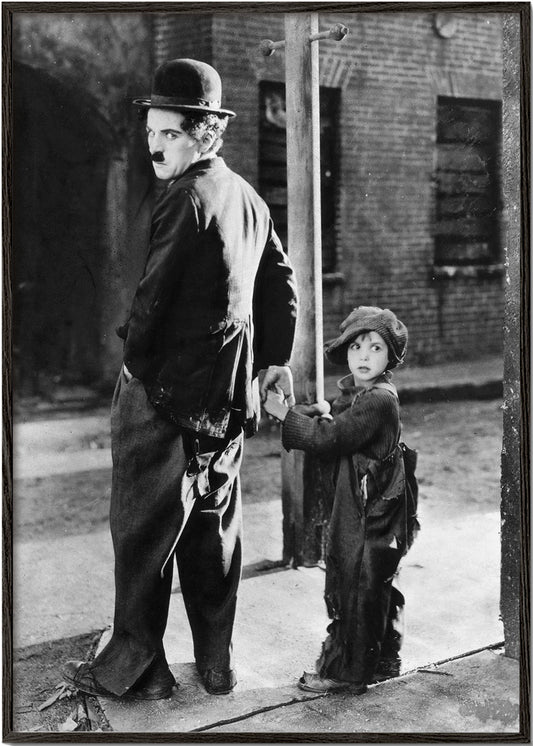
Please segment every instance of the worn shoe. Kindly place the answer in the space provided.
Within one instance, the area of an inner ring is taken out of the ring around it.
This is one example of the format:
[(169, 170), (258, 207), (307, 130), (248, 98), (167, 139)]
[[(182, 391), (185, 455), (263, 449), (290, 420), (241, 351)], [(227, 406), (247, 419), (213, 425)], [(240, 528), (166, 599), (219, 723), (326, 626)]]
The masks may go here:
[(363, 683), (344, 681), (328, 678), (322, 678), (316, 673), (308, 672), (304, 672), (298, 682), (298, 686), (301, 690), (319, 693), (332, 693), (336, 692), (347, 691), (353, 694), (362, 694), (367, 691), (367, 686)]
[(154, 663), (148, 668), (128, 691), (123, 696), (123, 698), (133, 700), (152, 700), (165, 699), (171, 697), (173, 687), (178, 687), (176, 680), (170, 671), (166, 662), (154, 661)]
[(68, 661), (63, 668), (64, 679), (80, 691), (88, 695), (112, 699), (131, 700), (152, 700), (165, 699), (171, 696), (173, 687), (177, 685), (173, 676), (169, 671), (148, 683), (143, 683), (143, 675), (138, 682), (122, 695), (117, 695), (105, 689), (95, 678), (88, 664), (80, 661)]
[(114, 695), (99, 684), (94, 677), (87, 663), (72, 660), (66, 662), (62, 670), (64, 680), (80, 691), (86, 694), (111, 698), (117, 696)]
[(378, 663), (373, 679), (374, 683), (378, 683), (393, 678), (400, 676), (402, 662), (400, 658), (382, 658)]
[(200, 675), (203, 681), (206, 691), (210, 694), (215, 695), (221, 695), (230, 693), (233, 690), (237, 683), (237, 678), (234, 670), (230, 669), (231, 670), (218, 671), (214, 669), (208, 669), (200, 672)]

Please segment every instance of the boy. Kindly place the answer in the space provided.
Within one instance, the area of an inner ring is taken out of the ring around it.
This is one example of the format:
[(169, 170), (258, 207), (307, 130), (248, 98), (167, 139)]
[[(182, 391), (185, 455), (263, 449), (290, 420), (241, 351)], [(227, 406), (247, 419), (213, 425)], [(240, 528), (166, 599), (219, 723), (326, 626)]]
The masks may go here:
[(318, 405), (285, 408), (282, 395), (270, 391), (264, 409), (282, 422), (282, 443), (286, 449), (297, 448), (330, 460), (333, 470), (334, 496), (327, 543), (325, 600), (331, 623), (314, 673), (305, 672), (298, 682), (301, 689), (320, 693), (347, 690), (360, 694), (374, 681), (382, 654), (398, 658), (399, 637), (396, 633), (396, 649), (391, 652), (382, 649), (386, 634), (389, 638), (396, 605), (403, 606), (403, 597), (391, 584), (401, 558), (409, 548), (416, 525), (416, 509), (406, 490), (403, 450), (399, 443), (401, 428), (398, 398), (389, 371), (404, 360), (408, 335), (405, 325), (388, 309), (362, 306), (353, 310), (341, 326), (341, 335), (325, 346), (328, 359), (337, 364), (347, 363), (351, 373), (339, 381), (340, 394), (332, 405), (332, 415), (319, 416), (324, 409)]

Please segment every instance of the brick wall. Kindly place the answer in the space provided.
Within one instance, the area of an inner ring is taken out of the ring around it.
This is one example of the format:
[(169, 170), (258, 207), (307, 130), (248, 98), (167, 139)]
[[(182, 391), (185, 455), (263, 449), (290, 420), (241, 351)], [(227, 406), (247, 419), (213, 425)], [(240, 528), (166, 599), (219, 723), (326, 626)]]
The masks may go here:
[(498, 17), (473, 14), (459, 16), (456, 34), (450, 39), (440, 39), (432, 29), (432, 14), (389, 13), (347, 17), (345, 22), (351, 27), (350, 47), (343, 47), (343, 53), (354, 53), (352, 77), (343, 91), (343, 165), (342, 183), (344, 210), (341, 230), (346, 280), (345, 300), (348, 306), (366, 303), (391, 306), (404, 320), (411, 331), (410, 360), (426, 363), (500, 350), (503, 300), (501, 275), (490, 279), (456, 277), (434, 281), (432, 223), (434, 195), (432, 186), (435, 150), (436, 99), (438, 95), (501, 98), (500, 26)]
[(153, 26), (153, 46), (154, 68), (166, 60), (178, 57), (192, 58), (211, 63), (213, 55), (212, 48), (212, 41), (213, 23), (211, 14), (201, 13), (195, 14), (185, 13), (162, 13), (154, 15)]
[[(410, 328), (410, 362), (429, 363), (501, 352), (503, 300), (503, 279), (499, 272), (489, 277), (456, 276), (434, 279), (432, 236), (437, 99), (438, 95), (501, 100), (501, 15), (494, 13), (458, 13), (456, 33), (450, 38), (440, 38), (433, 28), (434, 13), (388, 11), (381, 13), (320, 14), (321, 29), (342, 21), (351, 29), (343, 43), (321, 42), (321, 85), (341, 88), (340, 157), (340, 185), (338, 197), (338, 269), (345, 281), (328, 278), (324, 291), (324, 337), (332, 336), (344, 314), (357, 304), (374, 304), (392, 307)], [(242, 13), (237, 9), (198, 17), (188, 13), (172, 20), (173, 14), (162, 14), (158, 34), (163, 57), (194, 55), (213, 63), (224, 80), (224, 103), (239, 114), (228, 128), (223, 152), (227, 162), (257, 186), (259, 82), (263, 80), (284, 81), (284, 51), (265, 59), (258, 50), (261, 38), (282, 39), (285, 33), (282, 13)]]
[[(458, 13), (456, 33), (449, 39), (438, 37), (433, 27), (433, 12), (320, 13), (321, 29), (341, 21), (351, 29), (344, 42), (320, 42), (321, 85), (340, 88), (340, 162), (337, 227), (338, 272), (324, 281), (324, 338), (334, 335), (340, 320), (356, 304), (370, 303), (390, 306), (405, 320), (411, 331), (410, 361), (428, 363), (500, 351), (503, 302), (503, 275), (434, 277), (433, 258), (434, 183), (437, 97), (441, 95), (501, 100), (501, 13)], [(258, 155), (259, 82), (284, 80), (284, 51), (265, 59), (258, 49), (262, 38), (283, 39), (284, 21), (282, 13), (244, 12), (228, 4), (223, 11), (101, 14), (84, 13), (18, 13), (13, 28), (13, 57), (46, 72), (65, 85), (74, 85), (87, 95), (118, 135), (114, 160), (122, 191), (126, 188), (121, 169), (127, 173), (130, 211), (136, 214), (147, 177), (151, 174), (140, 127), (129, 102), (132, 96), (148, 92), (150, 78), (157, 63), (174, 56), (191, 56), (213, 63), (223, 76), (225, 105), (239, 113), (227, 130), (223, 154), (229, 164), (257, 187)], [(133, 229), (134, 237), (126, 239), (128, 258), (116, 269), (124, 288), (113, 296), (113, 318), (123, 313), (145, 257), (144, 232)], [(100, 333), (103, 340), (112, 339), (111, 322), (104, 321)], [(101, 248), (106, 255), (117, 250), (107, 246)]]

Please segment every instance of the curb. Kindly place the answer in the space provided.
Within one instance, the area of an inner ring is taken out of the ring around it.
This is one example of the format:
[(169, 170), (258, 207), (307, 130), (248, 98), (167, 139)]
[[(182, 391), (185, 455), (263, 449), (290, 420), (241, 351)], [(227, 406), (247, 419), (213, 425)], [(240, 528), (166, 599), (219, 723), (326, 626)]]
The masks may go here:
[(478, 383), (473, 383), (469, 382), (454, 384), (447, 386), (439, 384), (421, 387), (407, 385), (398, 387), (398, 395), (401, 403), (455, 401), (471, 399), (485, 400), (503, 398), (503, 382), (500, 380), (490, 380)]
[[(485, 400), (503, 398), (503, 384), (501, 380), (494, 379), (477, 382), (462, 382), (446, 384), (425, 384), (421, 386), (414, 384), (404, 384), (397, 382), (398, 393), (401, 404), (427, 402), (457, 401), (471, 399)], [(54, 416), (83, 416), (93, 414), (99, 410), (109, 410), (111, 405), (112, 393), (105, 392), (70, 398), (38, 401), (22, 399), (14, 403), (14, 417), (20, 421), (36, 421)], [(337, 378), (335, 384), (326, 382), (326, 399), (331, 403), (337, 394), (335, 388)]]

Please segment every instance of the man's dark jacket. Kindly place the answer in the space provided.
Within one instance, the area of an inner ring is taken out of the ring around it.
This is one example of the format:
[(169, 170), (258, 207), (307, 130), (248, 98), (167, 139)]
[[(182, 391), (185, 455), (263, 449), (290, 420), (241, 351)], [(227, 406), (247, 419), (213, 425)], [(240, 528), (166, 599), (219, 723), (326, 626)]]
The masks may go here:
[(117, 331), (124, 340), (124, 362), (131, 373), (143, 382), (150, 401), (160, 413), (182, 427), (214, 437), (226, 437), (230, 419), (250, 433), (255, 425), (258, 410), (251, 383), (258, 371), (269, 366), (287, 364), (291, 353), (296, 315), (296, 296), (293, 272), (272, 225), (268, 207), (251, 186), (227, 167), (222, 158), (215, 157), (192, 165), (183, 175), (169, 184), (154, 209), (148, 258), (132, 304), (129, 321)]

